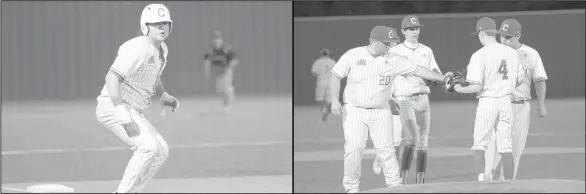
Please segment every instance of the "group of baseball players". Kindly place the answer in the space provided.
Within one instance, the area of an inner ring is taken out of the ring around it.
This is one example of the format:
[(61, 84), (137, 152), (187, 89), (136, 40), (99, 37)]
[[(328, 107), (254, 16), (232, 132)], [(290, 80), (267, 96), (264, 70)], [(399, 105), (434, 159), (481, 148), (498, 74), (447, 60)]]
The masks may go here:
[[(165, 107), (171, 107), (174, 113), (179, 107), (178, 99), (167, 93), (161, 79), (161, 75), (167, 63), (168, 49), (165, 42), (172, 30), (172, 22), (169, 10), (164, 4), (150, 4), (143, 9), (140, 21), (140, 35), (127, 41), (120, 46), (116, 59), (110, 68), (105, 78), (105, 84), (100, 94), (97, 98), (96, 117), (99, 122), (122, 141), (127, 144), (133, 152), (119, 185), (115, 193), (132, 193), (141, 192), (148, 181), (157, 173), (169, 156), (169, 147), (167, 143), (157, 130), (142, 112), (151, 105), (151, 97), (159, 93), (163, 117)], [(224, 99), (223, 107), (226, 112), (234, 100), (234, 89), (232, 85), (233, 68), (239, 63), (232, 48), (224, 42), (220, 31), (213, 31), (212, 48), (205, 53), (204, 60), (205, 77), (209, 79), (211, 71), (216, 78), (216, 87), (219, 92), (223, 93)]]
[[(408, 15), (402, 20), (401, 31), (405, 38), (402, 43), (395, 28), (384, 26), (375, 26), (371, 32), (368, 45), (347, 50), (336, 63), (329, 55), (329, 50), (324, 49), (320, 58), (313, 64), (311, 72), (317, 78), (316, 99), (321, 106), (324, 121), (328, 114), (341, 115), (345, 143), (343, 187), (347, 193), (358, 192), (361, 173), (362, 152), (365, 148), (369, 133), (376, 152), (376, 158), (373, 165), (373, 171), (377, 174), (383, 172), (387, 186), (391, 188), (408, 183), (408, 173), (415, 153), (417, 154), (416, 171), (416, 184), (424, 184), (427, 159), (428, 138), (431, 126), (430, 117), (429, 86), (440, 85), (449, 93), (475, 94), (478, 101), (474, 130), (473, 145), (474, 167), (477, 181), (492, 180), (495, 173), (500, 172), (499, 180), (515, 180), (521, 155), (524, 149), (529, 129), (531, 79), (535, 84), (539, 107), (538, 111), (541, 118), (547, 114), (545, 99), (547, 77), (539, 53), (534, 49), (519, 42), (521, 35), (521, 26), (516, 19), (506, 19), (498, 29), (495, 20), (485, 16), (478, 20), (475, 32), (470, 35), (476, 35), (483, 46), (473, 54), (467, 66), (464, 81), (456, 83), (453, 72), (442, 73), (435, 59), (432, 49), (418, 41), (422, 26), (418, 17), (414, 15)], [(339, 100), (340, 82), (344, 77), (347, 81), (343, 96), (343, 106)], [(497, 42), (498, 35), (501, 43)]]

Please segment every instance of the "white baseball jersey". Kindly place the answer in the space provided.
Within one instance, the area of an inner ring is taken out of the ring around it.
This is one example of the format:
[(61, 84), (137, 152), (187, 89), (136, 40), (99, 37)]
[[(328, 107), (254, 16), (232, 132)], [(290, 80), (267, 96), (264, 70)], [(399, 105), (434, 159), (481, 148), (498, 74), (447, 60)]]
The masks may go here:
[(534, 49), (524, 44), (516, 50), (521, 64), (524, 68), (525, 71), (526, 81), (522, 83), (518, 86), (513, 93), (513, 101), (524, 100), (531, 100), (531, 81), (537, 82), (540, 81), (547, 80), (548, 78), (546, 73), (540, 56), (538, 52)]
[(393, 140), (392, 121), (389, 103), (391, 95), (391, 85), (396, 75), (413, 75), (419, 67), (411, 63), (404, 57), (393, 55), (374, 56), (368, 51), (367, 47), (363, 46), (348, 50), (339, 60), (331, 71), (333, 75), (341, 79), (347, 76), (347, 83), (344, 92), (344, 105), (343, 125), (345, 140), (344, 172), (343, 185), (347, 190), (358, 189), (361, 170), (361, 150), (365, 148), (369, 132), (378, 156), (383, 161), (383, 170), (387, 185), (393, 185), (400, 182), (398, 162), (394, 153)]
[[(530, 115), (531, 111), (530, 102), (526, 101), (531, 99), (531, 80), (536, 82), (548, 79), (539, 53), (534, 49), (524, 44), (517, 48), (516, 50), (518, 54), (520, 62), (524, 68), (527, 80), (517, 87), (513, 93), (512, 100), (517, 101), (512, 104), (513, 114), (513, 129), (512, 152), (515, 160), (514, 165), (514, 172), (513, 179), (515, 179), (518, 171), (519, 162), (525, 147), (530, 124)], [(495, 169), (500, 160), (500, 155), (496, 154), (496, 149), (491, 145), (487, 151), (487, 158), (486, 162), (487, 166), (486, 172), (490, 172)], [(496, 169), (502, 171), (502, 165), (500, 169)]]
[(391, 95), (391, 84), (397, 75), (410, 76), (414, 74), (418, 66), (411, 63), (404, 57), (391, 54), (383, 56), (375, 57), (368, 51), (366, 46), (350, 49), (341, 57), (332, 70), (333, 75), (341, 79), (347, 76), (347, 83), (344, 92), (344, 102), (353, 106), (361, 108), (389, 108), (389, 102)]
[(517, 56), (517, 52), (513, 49), (507, 46), (497, 43), (489, 43), (489, 44), (480, 49), (473, 54), (467, 67), (467, 72), (466, 81), (471, 83), (480, 84), (482, 87), (481, 91), (477, 93), (477, 98), (484, 97), (501, 97), (509, 95), (514, 91), (516, 84), (525, 81), (524, 72)]
[[(490, 143), (493, 134), (496, 135), (496, 142), (499, 153), (507, 153), (512, 151), (512, 116), (513, 112), (511, 102), (511, 95), (517, 84), (524, 81), (524, 73), (518, 59), (517, 52), (513, 49), (509, 47), (495, 42), (486, 45), (473, 54), (467, 67), (467, 75), (466, 80), (471, 83), (479, 84), (482, 86), (480, 92), (476, 93), (479, 100), (474, 129), (474, 141), (473, 150), (486, 150)], [(496, 125), (496, 134), (494, 130)]]
[[(430, 129), (430, 106), (428, 96), (416, 94), (429, 94), (430, 90), (425, 79), (415, 76), (397, 76), (393, 83), (393, 96), (397, 99), (397, 103), (399, 107), (400, 116), (403, 128), (405, 130), (403, 142), (405, 145), (414, 146), (419, 150), (427, 150), (428, 141), (428, 136)], [(390, 49), (389, 53), (407, 57), (409, 61), (417, 65), (425, 67), (431, 70), (441, 71), (435, 59), (432, 49), (421, 43), (413, 44), (405, 40), (404, 42)]]
[[(155, 85), (165, 67), (168, 50), (166, 45), (162, 43), (159, 49), (155, 48), (146, 36), (139, 36), (126, 42), (119, 48), (118, 55), (110, 69), (120, 75), (124, 81), (120, 83), (120, 94), (123, 102), (131, 106), (134, 110), (130, 110), (131, 114), (138, 113), (138, 118), (133, 118), (134, 123), (142, 123), (143, 126), (154, 128), (150, 122), (144, 117), (143, 110), (149, 106), (151, 102), (150, 98), (155, 94)], [(118, 193), (137, 192), (141, 192), (145, 185), (161, 167), (168, 157), (169, 149), (165, 140), (157, 133), (148, 133), (141, 131), (134, 127), (124, 127), (114, 115), (114, 105), (110, 99), (106, 84), (97, 99), (98, 103), (96, 110), (96, 115), (99, 122), (110, 131), (118, 136), (128, 136), (139, 145), (130, 160), (117, 190)], [(140, 128), (142, 131), (145, 127)]]
[[(123, 102), (140, 111), (148, 107), (151, 103), (151, 98), (155, 93), (155, 85), (165, 66), (167, 59), (168, 49), (165, 43), (161, 43), (160, 50), (151, 44), (147, 36), (139, 36), (126, 42), (119, 48), (118, 55), (110, 69), (120, 75), (124, 80), (120, 85), (120, 95)], [(105, 97), (109, 98), (106, 84), (99, 95), (98, 100)]]
[[(404, 56), (408, 58), (410, 62), (427, 68), (431, 70), (437, 69), (440, 73), (441, 71), (435, 59), (433, 52), (431, 48), (419, 42), (416, 46), (406, 41), (403, 43), (398, 45), (391, 48), (389, 52), (400, 56)], [(426, 83), (424, 79), (416, 76), (397, 76), (393, 84), (393, 92), (394, 96), (411, 96), (415, 94), (429, 94), (430, 90)]]

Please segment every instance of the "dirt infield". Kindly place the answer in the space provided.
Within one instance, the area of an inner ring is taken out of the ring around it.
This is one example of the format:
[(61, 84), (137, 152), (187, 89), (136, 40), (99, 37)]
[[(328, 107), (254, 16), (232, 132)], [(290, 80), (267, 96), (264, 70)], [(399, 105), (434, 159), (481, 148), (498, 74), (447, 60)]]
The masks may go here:
[[(578, 99), (547, 100), (549, 115), (545, 118), (536, 118), (536, 104), (532, 101), (531, 126), (525, 153), (521, 160), (518, 177), (519, 182), (493, 188), (491, 184), (486, 192), (543, 192), (543, 189), (529, 190), (521, 185), (534, 183), (553, 184), (552, 187), (564, 185), (566, 180), (570, 184), (574, 184), (573, 180), (582, 181), (577, 184), (584, 186), (585, 144), (584, 98)], [(295, 193), (314, 192), (343, 192), (341, 181), (343, 174), (343, 148), (344, 140), (339, 117), (333, 117), (326, 123), (320, 122), (319, 108), (315, 107), (295, 107), (294, 132), (294, 189)], [(430, 133), (430, 146), (426, 180), (426, 186), (432, 187), (437, 184), (457, 184), (469, 182), (476, 179), (472, 171), (473, 157), (469, 150), (472, 144), (473, 125), (476, 102), (459, 102), (437, 103), (431, 101), (432, 114), (432, 127)], [(361, 190), (366, 191), (385, 187), (384, 177), (375, 175), (372, 171), (373, 154), (371, 150), (367, 150), (364, 155), (362, 165)], [(476, 186), (470, 186), (469, 189), (460, 190), (454, 189), (440, 191), (443, 192), (484, 192)], [(462, 118), (462, 122), (453, 122), (450, 117)], [(414, 175), (415, 171), (413, 166), (409, 174)], [(414, 176), (409, 180), (410, 184), (415, 182)], [(369, 140), (367, 148), (373, 147)], [(534, 181), (544, 179), (545, 182)]]
[(563, 180), (537, 179), (532, 180), (520, 180), (508, 182), (500, 181), (472, 182), (459, 182), (439, 183), (435, 183), (420, 185), (405, 185), (394, 188), (376, 189), (364, 191), (362, 193), (442, 193), (557, 193), (555, 192), (564, 193), (585, 193), (585, 181)]
[[(227, 191), (219, 183), (230, 183), (250, 192), (280, 192), (291, 189), (292, 163), (292, 130), (291, 97), (269, 96), (267, 97), (239, 97), (230, 115), (223, 116), (217, 112), (221, 110), (221, 99), (181, 99), (181, 108), (177, 113), (169, 113), (165, 118), (159, 115), (158, 103), (154, 103), (150, 109), (146, 110), (145, 114), (170, 145), (170, 157), (152, 182), (159, 186), (151, 192), (165, 192), (181, 190), (183, 192), (208, 192)], [(75, 185), (76, 191), (95, 192), (113, 192), (131, 155), (131, 151), (98, 123), (95, 117), (95, 101), (88, 101), (59, 102), (4, 103), (2, 119), (2, 185), (22, 188), (33, 183), (47, 183), (64, 182)], [(276, 181), (271, 191), (264, 190), (257, 185), (272, 179)]]

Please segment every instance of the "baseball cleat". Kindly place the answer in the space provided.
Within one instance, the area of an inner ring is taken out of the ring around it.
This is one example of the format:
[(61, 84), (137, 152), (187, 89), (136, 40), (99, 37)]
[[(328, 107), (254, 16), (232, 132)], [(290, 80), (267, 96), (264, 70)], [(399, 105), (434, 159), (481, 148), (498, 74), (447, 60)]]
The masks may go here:
[(479, 182), (481, 182), (485, 181), (485, 177), (484, 173), (480, 173), (480, 175), (479, 173), (477, 178)]
[(346, 193), (358, 193), (359, 191), (359, 189), (357, 188), (353, 189), (348, 189), (347, 188)]

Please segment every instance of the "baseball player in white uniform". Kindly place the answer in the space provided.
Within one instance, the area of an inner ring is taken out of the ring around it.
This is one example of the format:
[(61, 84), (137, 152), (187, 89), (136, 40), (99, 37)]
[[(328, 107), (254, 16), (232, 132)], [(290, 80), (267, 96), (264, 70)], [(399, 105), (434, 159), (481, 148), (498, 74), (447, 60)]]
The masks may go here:
[(505, 179), (511, 180), (513, 175), (512, 138), (512, 115), (511, 96), (516, 86), (524, 81), (524, 74), (515, 50), (496, 41), (497, 30), (495, 21), (488, 17), (483, 17), (477, 22), (476, 31), (471, 35), (477, 35), (483, 47), (473, 54), (467, 67), (466, 81), (470, 83), (466, 87), (459, 84), (454, 86), (455, 92), (467, 94), (475, 93), (479, 101), (474, 128), (474, 144), (471, 149), (474, 151), (475, 171), (477, 174), (477, 181), (483, 181), (486, 179), (485, 174), (485, 162), (484, 155), (496, 128), (496, 138), (498, 153), (502, 155), (504, 165)]
[[(403, 143), (404, 145), (401, 163), (401, 176), (403, 179), (403, 184), (407, 184), (408, 174), (415, 151), (417, 149), (416, 178), (416, 184), (423, 184), (425, 175), (427, 159), (428, 136), (430, 129), (430, 106), (428, 94), (430, 93), (430, 81), (414, 76), (397, 76), (393, 84), (393, 96), (399, 107), (400, 116), (404, 133)], [(438, 66), (431, 48), (419, 42), (420, 28), (422, 26), (418, 17), (414, 15), (407, 15), (402, 22), (402, 32), (405, 37), (405, 41), (395, 47), (391, 48), (389, 52), (398, 55), (407, 57), (411, 63), (420, 65), (437, 72), (442, 72)]]
[(314, 77), (316, 77), (315, 100), (320, 106), (322, 113), (322, 121), (326, 121), (330, 112), (331, 102), (331, 97), (329, 89), (329, 83), (331, 75), (331, 70), (336, 63), (333, 59), (329, 56), (330, 52), (328, 49), (323, 49), (319, 58), (315, 60), (311, 68), (311, 72)]
[[(521, 63), (525, 70), (527, 80), (517, 87), (513, 93), (512, 97), (513, 119), (513, 139), (512, 150), (514, 161), (514, 169), (513, 180), (515, 180), (517, 175), (519, 162), (525, 146), (529, 130), (530, 120), (531, 80), (535, 83), (535, 88), (539, 105), (538, 109), (539, 117), (544, 117), (548, 113), (545, 105), (546, 87), (546, 81), (548, 78), (539, 53), (534, 49), (520, 42), (521, 34), (521, 25), (516, 19), (507, 19), (501, 23), (499, 31), (501, 43), (510, 47), (516, 50)], [(498, 165), (500, 162), (500, 156), (496, 153), (495, 146), (491, 145), (487, 151), (487, 167), (489, 167), (485, 173), (492, 177), (497, 170), (501, 171), (499, 179), (504, 179), (502, 171), (502, 165)]]
[[(384, 26), (375, 26), (371, 32), (368, 46), (357, 47), (349, 50), (343, 54), (332, 70), (333, 75), (330, 83), (332, 99), (331, 111), (335, 115), (343, 114), (343, 128), (345, 140), (344, 172), (343, 185), (347, 193), (359, 192), (359, 181), (361, 174), (362, 151), (365, 148), (369, 133), (377, 154), (383, 164), (383, 170), (386, 184), (391, 188), (402, 184), (399, 175), (398, 162), (394, 153), (391, 115), (389, 100), (391, 95), (391, 87), (393, 79), (398, 75), (414, 75), (435, 81), (444, 81), (444, 76), (428, 69), (411, 63), (404, 57), (389, 54), (390, 43), (397, 40), (396, 29)], [(344, 106), (342, 112), (341, 103), (337, 100), (340, 87), (340, 80), (347, 77), (347, 84), (344, 93)]]
[(105, 84), (100, 94), (97, 98), (97, 105), (96, 112), (97, 120), (111, 132), (127, 144), (134, 153), (129, 162), (116, 192), (120, 193), (141, 192), (145, 185), (161, 167), (169, 155), (169, 148), (166, 142), (144, 115), (143, 111), (151, 104), (151, 98), (157, 91), (161, 94), (161, 103), (171, 105), (174, 111), (179, 107), (178, 100), (166, 92), (160, 77), (167, 61), (168, 49), (164, 41), (170, 35), (172, 22), (168, 8), (161, 4), (150, 4), (143, 9), (140, 22), (141, 30), (143, 34), (128, 41), (121, 45), (116, 58), (105, 78)]

